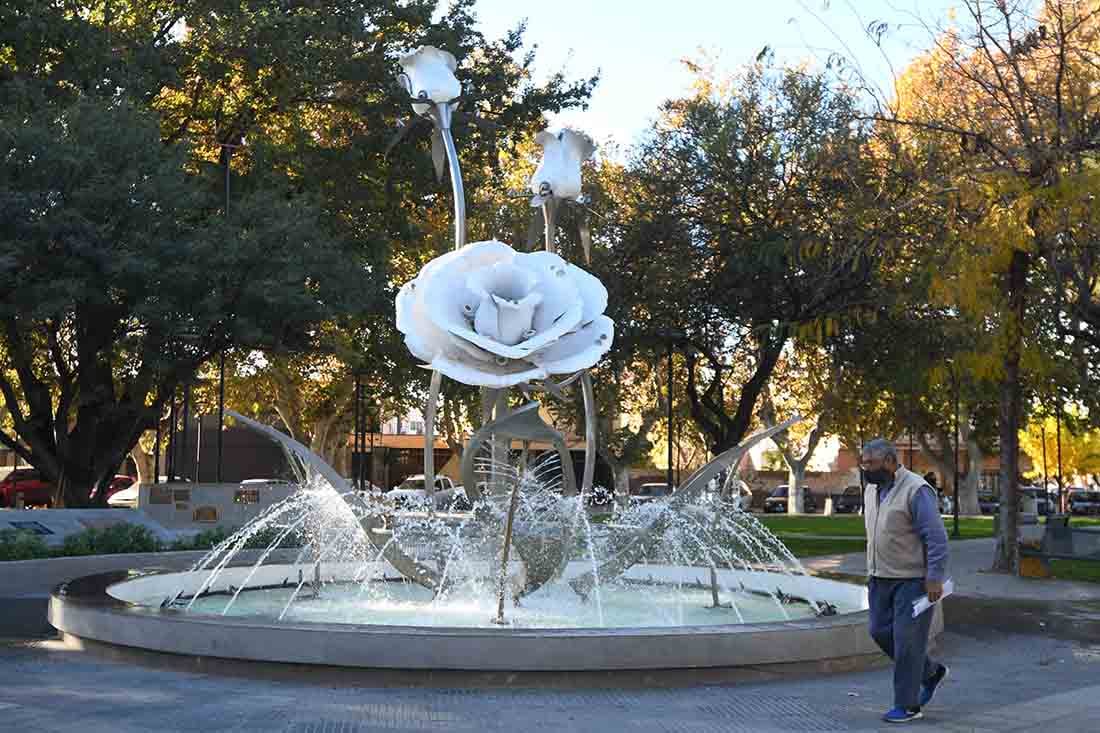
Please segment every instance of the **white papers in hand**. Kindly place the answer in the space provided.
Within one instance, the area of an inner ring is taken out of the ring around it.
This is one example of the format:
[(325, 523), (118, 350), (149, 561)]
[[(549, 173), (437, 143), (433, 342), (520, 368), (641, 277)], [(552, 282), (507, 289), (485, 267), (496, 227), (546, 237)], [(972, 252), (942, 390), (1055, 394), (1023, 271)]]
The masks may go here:
[[(933, 606), (934, 604), (930, 602), (927, 595), (925, 595), (913, 601), (913, 617), (915, 618)], [(954, 589), (954, 585), (953, 580), (949, 578), (943, 583), (943, 591), (940, 600), (952, 594)]]

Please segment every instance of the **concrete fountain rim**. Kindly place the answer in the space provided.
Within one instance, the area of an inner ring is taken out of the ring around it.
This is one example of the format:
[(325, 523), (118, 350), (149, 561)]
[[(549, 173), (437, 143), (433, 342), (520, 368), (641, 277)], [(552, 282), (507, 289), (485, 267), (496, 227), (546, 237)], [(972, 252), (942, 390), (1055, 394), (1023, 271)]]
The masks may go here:
[[(483, 672), (570, 672), (761, 667), (794, 663), (837, 663), (868, 657), (877, 651), (866, 632), (867, 610), (859, 610), (834, 616), (740, 624), (669, 627), (556, 628), (488, 628), (379, 625), (320, 622), (282, 622), (187, 612), (133, 603), (111, 596), (106, 590), (113, 585), (142, 578), (174, 574), (155, 568), (88, 575), (59, 585), (50, 598), (48, 621), (67, 637), (147, 651), (248, 661), (347, 667), (416, 670), (463, 670)], [(843, 582), (816, 578), (817, 582), (848, 586)]]

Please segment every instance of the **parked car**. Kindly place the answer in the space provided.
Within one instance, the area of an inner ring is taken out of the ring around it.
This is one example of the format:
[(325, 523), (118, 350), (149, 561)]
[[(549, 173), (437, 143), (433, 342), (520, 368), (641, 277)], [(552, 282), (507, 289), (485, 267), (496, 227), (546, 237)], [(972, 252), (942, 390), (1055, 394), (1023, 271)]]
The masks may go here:
[(137, 509), (139, 502), (139, 495), (140, 489), (139, 484), (133, 483), (132, 485), (113, 494), (107, 500), (108, 506), (114, 508), (126, 508)]
[(18, 495), (22, 493), (22, 501), (24, 506), (47, 506), (51, 505), (55, 484), (44, 479), (39, 471), (33, 468), (13, 469), (0, 483), (0, 506), (9, 507), (15, 507), (18, 499)]
[[(115, 495), (131, 487), (136, 481), (136, 477), (120, 474), (114, 476), (108, 485), (106, 495), (108, 504), (110, 504), (110, 499)], [(89, 492), (89, 499), (93, 498), (95, 494), (94, 486)]]
[(836, 513), (858, 513), (862, 507), (862, 490), (860, 486), (856, 485), (844, 487), (842, 492), (833, 495), (833, 511)]
[(746, 482), (742, 480), (738, 480), (732, 489), (730, 499), (733, 504), (743, 512), (750, 512), (753, 500), (753, 495)]
[[(384, 498), (392, 503), (395, 508), (426, 509), (429, 501), (424, 475), (418, 474), (406, 478), (402, 483), (385, 494)], [(435, 490), (432, 497), (436, 509), (455, 511), (467, 511), (473, 507), (463, 487), (455, 485), (448, 476), (435, 476)]]
[(670, 495), (669, 487), (667, 483), (659, 482), (661, 483), (646, 483), (641, 485), (636, 492), (630, 496), (631, 505), (638, 505), (652, 502)]
[(978, 500), (981, 513), (985, 515), (995, 514), (999, 508), (999, 497), (995, 494), (991, 492), (979, 492)]
[[(787, 512), (788, 502), (788, 485), (781, 485), (772, 491), (770, 495), (765, 499), (764, 509), (765, 513), (783, 513)], [(803, 510), (808, 513), (818, 510), (816, 499), (811, 491), (809, 487), (802, 487), (804, 499)]]
[(1100, 492), (1087, 490), (1082, 488), (1072, 488), (1069, 492), (1068, 497), (1070, 513), (1081, 515), (1100, 514)]

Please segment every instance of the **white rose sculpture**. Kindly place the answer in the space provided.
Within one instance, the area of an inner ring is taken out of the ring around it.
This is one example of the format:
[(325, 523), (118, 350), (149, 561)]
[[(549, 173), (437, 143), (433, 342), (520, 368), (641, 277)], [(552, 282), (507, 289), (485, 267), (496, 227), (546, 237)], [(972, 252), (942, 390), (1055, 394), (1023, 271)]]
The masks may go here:
[(566, 200), (577, 200), (581, 194), (581, 170), (583, 162), (592, 156), (595, 150), (595, 145), (587, 135), (570, 129), (565, 129), (556, 134), (545, 130), (536, 135), (535, 142), (543, 148), (543, 156), (529, 183), (530, 190), (535, 196), (531, 203), (536, 206), (543, 202), (544, 197), (550, 196)]
[(398, 60), (403, 71), (401, 81), (412, 98), (424, 99), (426, 103), (413, 103), (412, 105), (417, 114), (423, 115), (428, 113), (434, 104), (444, 104), (453, 100), (461, 95), (461, 85), (455, 75), (457, 64), (456, 58), (449, 52), (430, 46), (422, 46)]
[(412, 354), (445, 375), (461, 383), (500, 389), (591, 367), (611, 348), (614, 332), (614, 322), (603, 313), (607, 304), (607, 290), (596, 277), (549, 252), (519, 253), (506, 244), (495, 240), (473, 243), (430, 261), (415, 279), (401, 287), (396, 300), (397, 324)]

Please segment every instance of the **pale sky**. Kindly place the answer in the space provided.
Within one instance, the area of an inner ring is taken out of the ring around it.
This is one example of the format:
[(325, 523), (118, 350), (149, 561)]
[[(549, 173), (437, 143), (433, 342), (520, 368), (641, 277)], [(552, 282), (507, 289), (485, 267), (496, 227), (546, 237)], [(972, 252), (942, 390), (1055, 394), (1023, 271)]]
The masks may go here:
[(721, 69), (732, 70), (752, 61), (766, 44), (776, 52), (776, 62), (796, 63), (806, 61), (821, 66), (832, 51), (857, 59), (864, 75), (889, 92), (892, 72), (882, 52), (865, 37), (864, 28), (874, 21), (890, 22), (890, 31), (882, 46), (898, 73), (909, 59), (929, 45), (928, 30), (922, 25), (943, 22), (958, 0), (741, 0), (557, 0), (552, 2), (525, 0), (478, 0), (475, 10), (483, 32), (490, 38), (499, 37), (525, 17), (528, 21), (526, 43), (537, 45), (536, 74), (540, 78), (562, 68), (575, 79), (601, 70), (601, 80), (586, 111), (569, 112), (551, 122), (556, 125), (570, 125), (590, 133), (599, 143), (611, 139), (627, 145), (648, 127), (662, 101), (688, 90), (691, 78), (679, 60), (710, 55)]

